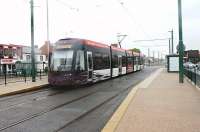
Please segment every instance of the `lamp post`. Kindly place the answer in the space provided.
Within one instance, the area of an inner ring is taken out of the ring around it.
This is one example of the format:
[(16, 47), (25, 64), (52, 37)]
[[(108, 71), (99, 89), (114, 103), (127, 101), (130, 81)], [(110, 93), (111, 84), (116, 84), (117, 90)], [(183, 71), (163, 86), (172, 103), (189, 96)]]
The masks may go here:
[(35, 73), (36, 69), (35, 68), (35, 59), (34, 44), (34, 13), (33, 0), (30, 1), (31, 9), (31, 55), (32, 69), (32, 82), (35, 82), (36, 80), (36, 78), (35, 75), (36, 77)]
[(182, 27), (182, 5), (181, 0), (178, 0), (178, 16), (179, 30), (179, 46), (178, 50), (179, 54), (179, 83), (183, 83), (184, 82), (183, 77), (184, 79), (183, 70), (184, 70), (183, 67), (183, 55), (184, 53), (183, 48), (184, 48), (183, 44), (183, 40)]

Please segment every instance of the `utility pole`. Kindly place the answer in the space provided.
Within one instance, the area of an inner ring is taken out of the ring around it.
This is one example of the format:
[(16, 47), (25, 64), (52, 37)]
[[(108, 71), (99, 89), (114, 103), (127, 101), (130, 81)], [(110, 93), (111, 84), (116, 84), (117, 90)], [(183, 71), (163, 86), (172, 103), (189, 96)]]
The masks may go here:
[(155, 58), (155, 52), (153, 50), (153, 64), (155, 60), (154, 56)]
[(148, 63), (150, 67), (150, 48), (148, 48)]
[(172, 54), (174, 54), (174, 39), (173, 35), (174, 33), (172, 28), (171, 35), (171, 37), (172, 41), (171, 39), (172, 43)]
[(150, 58), (150, 48), (148, 48), (148, 58)]
[(173, 29), (170, 31), (168, 32), (171, 32), (171, 37), (172, 49), (172, 55), (174, 52), (174, 43), (173, 45), (174, 40), (173, 33)]
[(151, 61), (150, 57), (151, 59), (150, 54), (150, 48), (148, 48), (148, 60), (147, 60), (150, 67), (151, 63)]
[(48, 0), (46, 0), (46, 11), (47, 15), (46, 13), (46, 18), (47, 24), (46, 22), (47, 26), (46, 24), (47, 28), (47, 45), (48, 59), (48, 70), (50, 66), (50, 47), (49, 34), (49, 5)]
[(179, 54), (179, 83), (183, 83), (184, 82), (183, 78), (184, 80), (183, 69), (184, 71), (183, 66), (183, 56), (184, 52), (183, 48), (184, 48), (183, 44), (183, 40), (182, 25), (182, 5), (181, 0), (178, 0), (178, 16), (179, 30), (179, 47), (178, 45), (179, 49), (178, 47), (179, 52), (178, 50)]
[[(118, 34), (117, 36), (118, 40), (118, 43), (121, 49), (121, 43), (125, 38), (126, 37), (128, 36), (126, 35), (122, 35)], [(119, 38), (122, 37), (121, 39)]]
[(47, 41), (49, 41), (49, 7), (48, 0), (46, 0), (46, 11), (47, 15), (46, 13), (46, 18), (47, 26), (46, 24), (47, 28)]
[(36, 81), (35, 74), (36, 71), (35, 66), (35, 60), (34, 45), (34, 10), (33, 3), (34, 5), (33, 0), (30, 1), (31, 9), (31, 54), (32, 68), (32, 82), (35, 82)]
[(171, 46), (170, 37), (169, 40), (169, 56), (171, 53)]

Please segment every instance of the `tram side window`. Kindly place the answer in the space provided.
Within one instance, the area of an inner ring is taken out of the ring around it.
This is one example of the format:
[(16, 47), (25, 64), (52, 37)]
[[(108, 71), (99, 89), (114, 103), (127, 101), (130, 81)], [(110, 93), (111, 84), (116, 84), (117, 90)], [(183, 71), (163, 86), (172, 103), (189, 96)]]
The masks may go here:
[(138, 64), (138, 57), (134, 57), (134, 63), (135, 65)]
[(126, 56), (122, 56), (122, 67), (126, 67)]
[(0, 48), (0, 57), (3, 57), (3, 50), (4, 49)]
[(102, 60), (103, 58), (102, 62), (103, 60), (102, 65), (103, 66), (102, 69), (106, 69), (110, 68), (110, 62), (109, 55), (107, 54), (102, 54), (102, 58), (103, 56)]
[(132, 66), (132, 57), (128, 57), (128, 66)]
[(136, 64), (140, 65), (139, 64), (139, 57), (136, 57)]
[(78, 50), (76, 56), (76, 64), (75, 69), (78, 71), (84, 71), (85, 70), (85, 66), (84, 55), (84, 51)]
[(117, 55), (113, 55), (112, 62), (112, 68), (117, 68), (118, 66), (118, 56)]
[(89, 66), (88, 64), (89, 68), (88, 66), (89, 69), (93, 69), (93, 64), (92, 55), (90, 54), (88, 54), (88, 60)]
[(102, 57), (100, 53), (94, 53), (93, 59), (94, 65), (94, 70), (98, 70), (102, 69)]
[(110, 67), (110, 59), (108, 54), (102, 53), (94, 53), (94, 59), (93, 57), (94, 65), (94, 70), (98, 70), (111, 68)]
[(142, 58), (138, 57), (138, 64), (141, 65), (141, 59)]

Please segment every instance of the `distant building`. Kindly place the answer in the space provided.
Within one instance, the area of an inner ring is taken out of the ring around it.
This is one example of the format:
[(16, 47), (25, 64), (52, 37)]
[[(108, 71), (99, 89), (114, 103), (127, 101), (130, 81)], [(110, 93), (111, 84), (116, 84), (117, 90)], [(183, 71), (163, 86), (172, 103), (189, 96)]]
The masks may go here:
[(48, 63), (52, 63), (50, 62), (51, 60), (53, 48), (53, 43), (51, 43), (47, 41), (45, 41), (44, 46), (43, 44), (40, 48), (41, 54), (42, 54), (46, 56), (46, 60)]
[(188, 51), (184, 51), (184, 59), (187, 63), (189, 61), (193, 63), (196, 63), (200, 61), (200, 54), (199, 50), (186, 50)]
[[(53, 45), (54, 44), (49, 44), (46, 40), (44, 44), (44, 46), (43, 44), (40, 48), (41, 54), (46, 55), (47, 57), (48, 60), (48, 56), (49, 54), (51, 56), (52, 55)], [(48, 45), (49, 47), (49, 52), (48, 49)]]
[[(22, 63), (26, 64), (31, 63), (31, 47), (29, 46), (20, 45), (10, 44), (0, 44), (0, 73), (2, 74), (5, 68), (9, 74), (10, 73), (13, 72), (16, 68), (16, 63)], [(48, 62), (47, 57), (46, 55), (41, 53), (40, 48), (39, 50), (38, 46), (35, 46), (35, 61), (37, 65), (36, 66), (37, 69), (43, 69), (47, 66)]]
[[(13, 71), (11, 70), (14, 69), (15, 69), (15, 63), (20, 60), (21, 60), (22, 56), (22, 47), (21, 45), (7, 44), (0, 44), (0, 73), (2, 73), (3, 69), (4, 68), (7, 68), (7, 72)], [(5, 67), (4, 66), (3, 68), (3, 64), (6, 64)]]
[[(22, 57), (21, 61), (24, 62), (30, 63), (31, 61), (31, 47), (29, 46), (23, 46), (22, 49)], [(35, 50), (34, 48), (35, 54), (35, 62), (38, 63), (44, 62), (47, 63), (47, 56), (41, 53), (40, 48), (39, 50), (38, 46), (35, 46)]]
[[(36, 68), (38, 70), (44, 70), (47, 66), (48, 68), (48, 62), (47, 57), (44, 53), (43, 55), (40, 49), (39, 49), (37, 45), (36, 44), (34, 50), (35, 54), (35, 58)], [(32, 58), (31, 53), (31, 47), (29, 46), (23, 46), (22, 49), (22, 57), (21, 61), (20, 59), (21, 63), (28, 64), (32, 63), (31, 62), (31, 56)]]

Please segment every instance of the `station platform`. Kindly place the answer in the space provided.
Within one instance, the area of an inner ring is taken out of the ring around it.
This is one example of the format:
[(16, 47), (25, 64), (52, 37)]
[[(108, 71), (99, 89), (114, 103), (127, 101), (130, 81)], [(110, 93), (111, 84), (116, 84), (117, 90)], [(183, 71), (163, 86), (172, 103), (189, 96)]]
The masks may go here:
[(183, 84), (179, 84), (178, 73), (167, 73), (166, 69), (163, 68), (158, 70), (149, 77), (139, 84), (135, 86), (126, 98), (121, 104), (102, 130), (102, 132), (196, 132), (200, 131), (200, 91), (194, 86), (189, 82), (185, 79)]
[(5, 85), (0, 85), (0, 97), (11, 95), (14, 95), (20, 93), (36, 90), (42, 88), (44, 86), (48, 85), (48, 81), (47, 77), (43, 77), (41, 80), (39, 79), (36, 80), (36, 82), (33, 82), (29, 80), (30, 81), (25, 82), (21, 81), (23, 82), (19, 82), (9, 83)]

